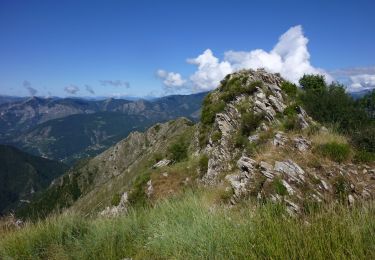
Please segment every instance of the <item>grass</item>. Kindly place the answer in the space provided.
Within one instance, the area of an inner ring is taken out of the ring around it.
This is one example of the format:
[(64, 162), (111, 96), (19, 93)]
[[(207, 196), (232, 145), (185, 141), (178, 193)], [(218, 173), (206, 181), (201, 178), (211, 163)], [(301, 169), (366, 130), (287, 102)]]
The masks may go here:
[(245, 203), (230, 209), (220, 204), (212, 205), (212, 192), (188, 192), (181, 196), (160, 202), (154, 208), (140, 208), (132, 211), (126, 216), (109, 219), (100, 218), (94, 219), (86, 219), (77, 215), (67, 215), (56, 217), (51, 217), (44, 221), (28, 225), (24, 228), (0, 237), (0, 258), (5, 259), (120, 259), (128, 257), (135, 259), (256, 259), (260, 258), (285, 259), (373, 259), (375, 255), (375, 246), (374, 242), (375, 231), (374, 204), (352, 208), (341, 205), (333, 205), (320, 208), (307, 215), (298, 218), (288, 216), (283, 205), (279, 204), (258, 205), (251, 203)]
[(318, 147), (318, 152), (324, 156), (329, 158), (332, 160), (340, 163), (348, 160), (351, 154), (351, 150), (349, 145), (335, 142), (328, 142), (330, 143), (323, 144)]

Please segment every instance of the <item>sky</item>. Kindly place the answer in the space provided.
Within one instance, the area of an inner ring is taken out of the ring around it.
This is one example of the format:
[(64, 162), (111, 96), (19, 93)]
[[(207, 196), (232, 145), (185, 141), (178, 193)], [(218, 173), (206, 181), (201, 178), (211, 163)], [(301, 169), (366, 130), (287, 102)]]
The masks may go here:
[(187, 94), (214, 89), (225, 75), (240, 69), (263, 67), (272, 72), (280, 72), (283, 77), (297, 83), (299, 77), (304, 74), (319, 73), (325, 75), (328, 81), (338, 80), (343, 83), (352, 91), (375, 88), (375, 1), (335, 1), (299, 1), (295, 0), (231, 1), (166, 1), (136, 1), (92, 0), (88, 1), (0, 0), (0, 94), (23, 96), (75, 96), (80, 97), (159, 96), (171, 94)]

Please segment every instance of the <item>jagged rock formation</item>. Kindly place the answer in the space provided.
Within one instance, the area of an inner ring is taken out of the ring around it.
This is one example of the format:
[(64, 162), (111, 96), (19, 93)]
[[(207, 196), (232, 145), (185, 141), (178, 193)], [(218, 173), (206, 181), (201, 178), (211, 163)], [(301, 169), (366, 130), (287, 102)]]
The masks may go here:
[[(259, 199), (269, 199), (273, 201), (285, 201), (291, 214), (298, 213), (305, 202), (321, 202), (326, 200), (339, 199), (346, 201), (351, 204), (358, 200), (374, 198), (375, 192), (374, 176), (371, 172), (375, 172), (374, 165), (338, 164), (334, 162), (318, 161), (312, 150), (313, 143), (309, 138), (309, 131), (326, 132), (326, 128), (318, 126), (301, 107), (294, 105), (292, 100), (281, 90), (283, 80), (278, 74), (270, 74), (263, 70), (244, 70), (229, 75), (222, 81), (221, 86), (210, 94), (210, 102), (218, 102), (226, 98), (231, 87), (241, 89), (242, 93), (238, 93), (228, 102), (223, 110), (216, 114), (214, 121), (210, 127), (204, 126), (209, 132), (208, 144), (201, 150), (209, 157), (207, 171), (202, 178), (203, 184), (213, 186), (224, 181), (228, 182), (233, 191), (231, 202), (233, 204), (246, 197), (253, 196)], [(243, 122), (248, 118), (254, 120), (255, 117), (246, 117), (246, 114), (259, 115), (257, 125), (246, 138), (247, 142), (237, 146), (235, 142), (239, 135), (245, 135), (240, 129), (249, 122)], [(290, 119), (284, 112), (287, 107), (289, 112), (294, 106), (292, 126), (294, 130), (290, 132), (285, 125)], [(264, 150), (254, 151), (260, 147)]]

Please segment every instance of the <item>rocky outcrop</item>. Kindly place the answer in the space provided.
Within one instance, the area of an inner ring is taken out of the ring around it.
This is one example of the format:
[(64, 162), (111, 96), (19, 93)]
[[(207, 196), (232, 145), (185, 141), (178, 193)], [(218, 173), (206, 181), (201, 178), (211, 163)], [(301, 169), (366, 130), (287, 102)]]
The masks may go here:
[(296, 183), (300, 183), (304, 182), (305, 177), (304, 176), (305, 173), (303, 169), (297, 164), (293, 161), (291, 159), (282, 162), (276, 161), (275, 163), (274, 170), (284, 174), (286, 175), (287, 180), (292, 181)]
[(304, 152), (310, 148), (311, 146), (311, 141), (308, 140), (302, 136), (300, 136), (293, 139), (294, 143), (295, 148), (297, 148), (300, 152)]
[(168, 159), (165, 159), (161, 160), (155, 164), (154, 164), (152, 168), (155, 169), (163, 167), (168, 166), (172, 161)]
[(104, 217), (115, 217), (119, 215), (127, 213), (128, 207), (128, 193), (126, 192), (122, 194), (119, 204), (117, 206), (107, 207), (102, 211), (98, 214)]
[[(254, 93), (250, 95), (240, 95), (227, 104), (223, 112), (216, 114), (215, 121), (213, 125), (213, 129), (221, 132), (221, 138), (219, 142), (214, 143), (211, 140), (205, 149), (205, 153), (209, 154), (208, 169), (202, 180), (206, 184), (213, 185), (217, 183), (217, 177), (220, 172), (233, 170), (230, 161), (234, 160), (233, 145), (234, 134), (239, 130), (241, 123), (241, 114), (238, 107), (244, 104), (249, 106), (249, 111), (262, 116), (264, 120), (259, 127), (259, 131), (269, 130), (267, 124), (273, 122), (277, 114), (283, 112), (286, 107), (280, 87), (283, 80), (280, 76), (268, 73), (264, 70), (243, 70), (229, 75), (227, 80), (231, 80), (237, 78), (241, 79), (244, 88), (247, 88), (255, 82), (261, 82), (255, 89)], [(259, 135), (254, 135), (249, 137), (249, 142), (255, 142), (259, 139)], [(221, 93), (221, 87), (210, 94), (218, 97)]]

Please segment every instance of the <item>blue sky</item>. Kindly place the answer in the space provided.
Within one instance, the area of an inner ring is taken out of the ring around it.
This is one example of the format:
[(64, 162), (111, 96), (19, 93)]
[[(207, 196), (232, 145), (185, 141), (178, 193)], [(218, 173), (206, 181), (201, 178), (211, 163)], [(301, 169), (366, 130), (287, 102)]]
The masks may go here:
[[(282, 68), (286, 77), (292, 79), (304, 72), (321, 72), (334, 79), (340, 79), (354, 90), (375, 87), (375, 1), (179, 1), (64, 1), (0, 0), (0, 94), (25, 96), (30, 94), (44, 96), (107, 96), (130, 95), (134, 96), (161, 95), (172, 93), (190, 93), (214, 88), (222, 74), (244, 67), (254, 67), (265, 62), (264, 66), (272, 71)], [(297, 64), (291, 65), (284, 60), (288, 55), (298, 59)], [(290, 71), (290, 67), (306, 68), (299, 71)], [(276, 66), (272, 61), (280, 59), (280, 64)], [(278, 37), (287, 33), (283, 42)], [(262, 48), (262, 53), (251, 51)]]

